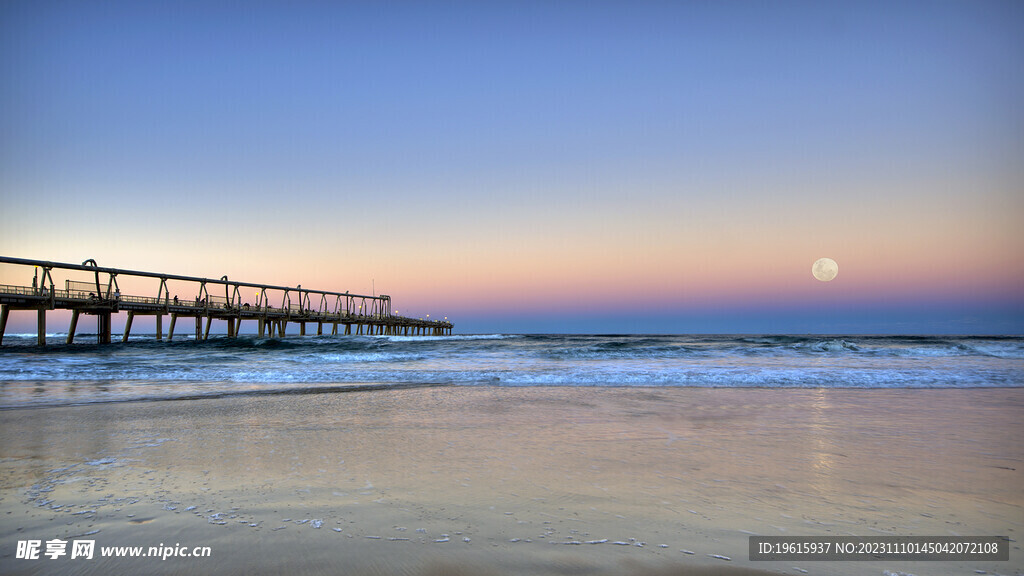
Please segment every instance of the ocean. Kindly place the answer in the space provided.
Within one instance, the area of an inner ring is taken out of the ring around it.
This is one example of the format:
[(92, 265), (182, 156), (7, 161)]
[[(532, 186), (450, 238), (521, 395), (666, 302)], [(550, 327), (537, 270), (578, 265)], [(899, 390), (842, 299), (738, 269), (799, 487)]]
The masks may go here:
[(154, 335), (134, 335), (128, 342), (105, 345), (87, 344), (89, 335), (78, 335), (79, 344), (35, 347), (35, 335), (7, 334), (0, 350), (0, 408), (76, 405), (101, 402), (150, 401), (260, 394), (326, 393), (375, 388), (389, 389), (416, 386), (517, 386), (851, 388), (959, 388), (1024, 386), (1024, 337), (917, 336), (627, 335), (459, 335), (444, 337), (363, 336), (296, 336), (278, 340), (248, 336), (156, 342)]

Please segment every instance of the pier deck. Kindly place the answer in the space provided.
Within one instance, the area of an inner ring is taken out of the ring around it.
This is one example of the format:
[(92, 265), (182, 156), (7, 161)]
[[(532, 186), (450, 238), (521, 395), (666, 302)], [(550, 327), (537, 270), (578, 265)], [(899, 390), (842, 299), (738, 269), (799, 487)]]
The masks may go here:
[[(50, 310), (70, 310), (72, 314), (66, 342), (73, 343), (79, 318), (83, 314), (97, 316), (97, 339), (99, 343), (111, 343), (111, 319), (113, 314), (125, 312), (127, 316), (122, 341), (127, 341), (135, 316), (152, 315), (156, 320), (156, 340), (163, 340), (163, 316), (171, 316), (167, 339), (172, 341), (178, 318), (194, 318), (196, 339), (208, 339), (212, 320), (227, 321), (227, 337), (235, 337), (243, 320), (256, 321), (259, 336), (284, 337), (289, 323), (299, 323), (300, 335), (306, 335), (307, 324), (316, 323), (316, 335), (323, 335), (326, 324), (333, 336), (339, 334), (339, 325), (344, 334), (421, 335), (450, 335), (454, 324), (445, 321), (404, 317), (393, 313), (390, 295), (365, 295), (261, 284), (228, 280), (227, 276), (215, 279), (100, 267), (91, 259), (80, 265), (0, 256), (0, 263), (35, 267), (35, 273), (30, 286), (0, 284), (0, 345), (11, 310), (37, 310), (37, 344), (46, 344), (46, 312)], [(138, 277), (160, 280), (155, 296), (125, 295), (120, 292), (117, 277)], [(94, 275), (91, 282), (66, 279), (62, 288), (53, 281), (52, 270), (86, 271)], [(195, 297), (171, 297), (167, 281), (191, 283), (196, 287)], [(255, 289), (257, 295), (255, 303), (242, 302), (242, 288)], [(271, 296), (280, 297), (280, 305), (271, 304)], [(214, 288), (218, 294), (211, 294), (209, 288)]]

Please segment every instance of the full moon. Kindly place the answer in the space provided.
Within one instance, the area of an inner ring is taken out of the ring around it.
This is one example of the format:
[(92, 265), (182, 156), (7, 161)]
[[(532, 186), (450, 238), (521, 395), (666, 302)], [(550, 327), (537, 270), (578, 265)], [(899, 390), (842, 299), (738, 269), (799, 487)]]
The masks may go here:
[(815, 278), (820, 281), (827, 282), (832, 280), (838, 275), (838, 266), (836, 262), (829, 258), (820, 258), (812, 265), (812, 273)]

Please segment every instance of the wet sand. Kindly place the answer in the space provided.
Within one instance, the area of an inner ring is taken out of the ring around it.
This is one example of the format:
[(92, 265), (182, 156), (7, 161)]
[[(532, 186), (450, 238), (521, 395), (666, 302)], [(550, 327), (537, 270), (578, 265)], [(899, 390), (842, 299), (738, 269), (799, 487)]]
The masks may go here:
[[(1020, 574), (1024, 569), (1019, 541), (1024, 523), (1024, 389), (922, 390), (771, 390), (767, 389), (430, 387), (399, 390), (108, 404), (0, 411), (0, 573), (13, 574), (219, 573), (224, 574), (844, 574)], [(751, 535), (1007, 535), (1013, 540), (1009, 562), (749, 562), (746, 554)], [(15, 559), (18, 540), (95, 539), (96, 559)], [(209, 558), (98, 558), (102, 546), (210, 546)]]

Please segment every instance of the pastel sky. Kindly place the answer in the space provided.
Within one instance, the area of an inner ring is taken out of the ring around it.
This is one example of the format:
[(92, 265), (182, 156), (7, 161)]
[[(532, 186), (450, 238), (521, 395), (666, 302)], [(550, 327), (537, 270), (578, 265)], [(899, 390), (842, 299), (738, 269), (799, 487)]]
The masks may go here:
[[(1023, 333), (1024, 314), (1024, 3), (1016, 1), (886, 2), (270, 2), (10, 1), (0, 3), (0, 255), (77, 263), (93, 257), (100, 265), (354, 292), (390, 294), (401, 315), (450, 317), (459, 332)], [(839, 262), (839, 277), (825, 284), (811, 277), (811, 263), (824, 255)], [(0, 282), (26, 284), (25, 270), (3, 266)], [(29, 312), (11, 318), (31, 327)]]

